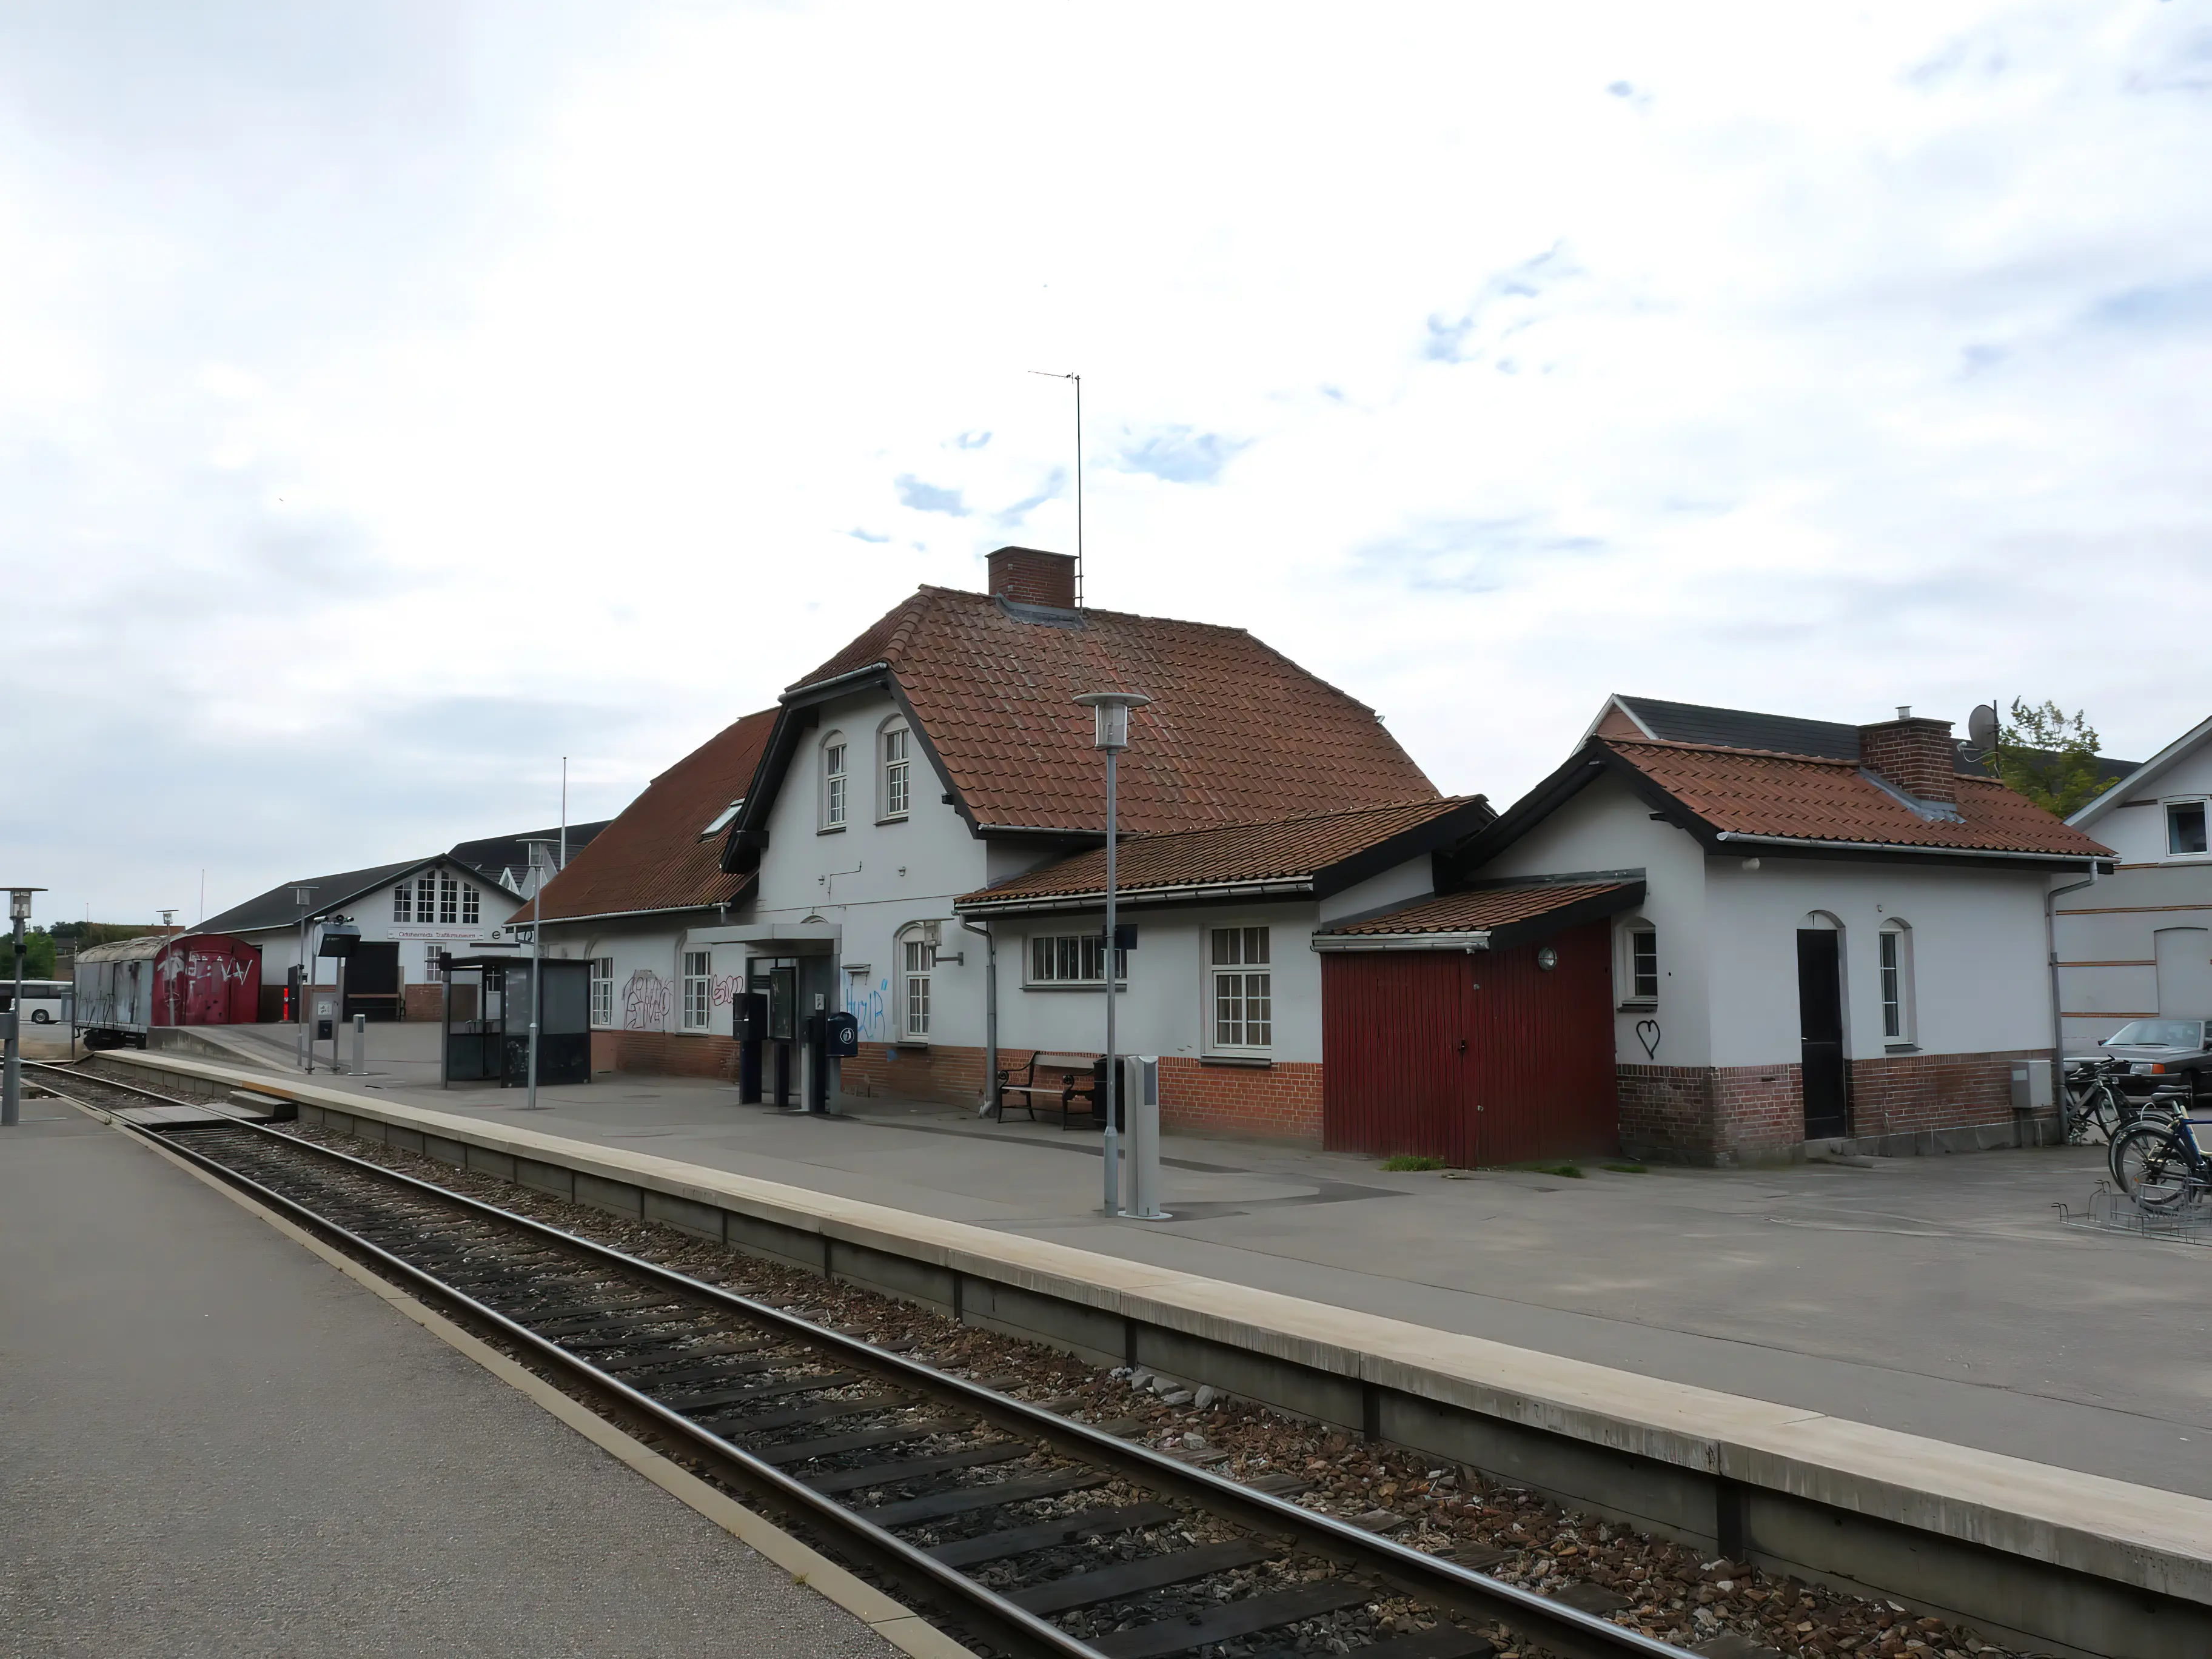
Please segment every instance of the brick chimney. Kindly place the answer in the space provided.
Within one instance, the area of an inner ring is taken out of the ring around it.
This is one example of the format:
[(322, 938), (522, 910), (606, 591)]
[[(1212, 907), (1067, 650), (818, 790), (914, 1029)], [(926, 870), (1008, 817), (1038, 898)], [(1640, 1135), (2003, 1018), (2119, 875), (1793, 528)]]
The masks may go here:
[(1899, 707), (1897, 719), (1859, 727), (1862, 764), (1889, 784), (1919, 800), (1944, 804), (1955, 803), (1955, 753), (1951, 721), (1912, 717), (1909, 706)]
[(998, 548), (988, 556), (989, 593), (1014, 603), (1068, 610), (1076, 608), (1074, 556), (1015, 546)]

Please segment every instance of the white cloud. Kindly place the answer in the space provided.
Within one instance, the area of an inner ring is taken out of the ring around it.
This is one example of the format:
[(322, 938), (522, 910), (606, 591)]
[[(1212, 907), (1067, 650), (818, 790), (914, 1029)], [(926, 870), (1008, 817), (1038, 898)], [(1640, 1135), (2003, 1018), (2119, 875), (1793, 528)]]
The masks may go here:
[(576, 756), (580, 814), (609, 811), (674, 757), (820, 659), (920, 580), (973, 585), (994, 541), (1073, 545), (1070, 389), (1030, 370), (1084, 373), (1087, 590), (1095, 603), (1243, 623), (1377, 707), (1440, 783), (1510, 798), (1549, 766), (1613, 689), (1853, 720), (1902, 702), (1948, 714), (2014, 692), (2087, 707), (2118, 751), (2146, 753), (2203, 716), (2207, 672), (2151, 630), (2212, 604), (2203, 441), (2212, 385), (2209, 37), (2186, 7), (2112, 3), (1944, 8), (1405, 9), (1364, 15), (1251, 8), (518, 8), (16, 13), (0, 29), (0, 469), (18, 648), (39, 714), (0, 739), (10, 778), (43, 778), (67, 815), (13, 787), (3, 831), (66, 913), (143, 914), (210, 875), (212, 905), (310, 866), (343, 868), (546, 818), (560, 753)]

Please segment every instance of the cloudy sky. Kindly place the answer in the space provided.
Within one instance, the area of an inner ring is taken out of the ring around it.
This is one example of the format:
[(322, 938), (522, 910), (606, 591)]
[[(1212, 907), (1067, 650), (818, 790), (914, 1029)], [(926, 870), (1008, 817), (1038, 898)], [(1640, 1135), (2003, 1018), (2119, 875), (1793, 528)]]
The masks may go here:
[(651, 775), (816, 663), (920, 581), (976, 586), (992, 545), (1073, 545), (1070, 388), (1031, 369), (1084, 374), (1088, 597), (1097, 605), (1243, 624), (1375, 706), (1440, 786), (1510, 799), (1557, 761), (1613, 690), (1855, 721), (2020, 695), (2086, 708), (2113, 753), (2144, 756), (2207, 714), (2212, 556), (2212, 9), (2202, 0), (2000, 5), (929, 6), (3, 3), (0, 20), (0, 523), (15, 699), (0, 748), (0, 877), (51, 887), (40, 915), (122, 920), (223, 907), (288, 877), (412, 855), (554, 819), (563, 753), (577, 819), (617, 811)]

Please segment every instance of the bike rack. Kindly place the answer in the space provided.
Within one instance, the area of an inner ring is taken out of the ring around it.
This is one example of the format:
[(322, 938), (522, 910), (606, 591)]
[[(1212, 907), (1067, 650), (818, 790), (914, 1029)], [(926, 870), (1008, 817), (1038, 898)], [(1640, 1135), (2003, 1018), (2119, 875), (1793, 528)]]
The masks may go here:
[(2212, 1246), (2212, 1206), (2205, 1204), (2202, 1192), (2191, 1189), (2170, 1206), (2152, 1208), (2141, 1206), (2103, 1181), (2099, 1181), (2086, 1208), (2078, 1212), (2064, 1203), (2054, 1203), (2063, 1225), (2119, 1233), (2166, 1242)]

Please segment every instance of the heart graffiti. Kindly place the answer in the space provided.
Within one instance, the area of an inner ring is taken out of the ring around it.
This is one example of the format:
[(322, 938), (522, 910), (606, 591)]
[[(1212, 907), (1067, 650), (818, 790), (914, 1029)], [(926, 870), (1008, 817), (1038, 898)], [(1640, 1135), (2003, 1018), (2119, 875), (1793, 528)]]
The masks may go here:
[(1656, 1019), (1646, 1018), (1637, 1022), (1634, 1030), (1649, 1059), (1656, 1059), (1656, 1053), (1662, 1036), (1662, 1028)]

